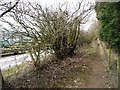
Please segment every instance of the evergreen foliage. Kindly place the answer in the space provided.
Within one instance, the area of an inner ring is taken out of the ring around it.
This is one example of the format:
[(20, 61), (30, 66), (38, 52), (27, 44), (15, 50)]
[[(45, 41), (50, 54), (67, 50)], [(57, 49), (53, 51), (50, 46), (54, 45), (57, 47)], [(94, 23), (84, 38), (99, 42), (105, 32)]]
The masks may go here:
[(120, 52), (119, 48), (120, 46), (120, 2), (116, 2), (118, 3), (101, 3), (96, 6), (98, 6), (97, 9), (98, 18), (101, 22), (102, 27), (99, 34), (101, 40), (107, 42), (110, 46), (111, 48), (115, 48), (114, 49), (119, 51)]

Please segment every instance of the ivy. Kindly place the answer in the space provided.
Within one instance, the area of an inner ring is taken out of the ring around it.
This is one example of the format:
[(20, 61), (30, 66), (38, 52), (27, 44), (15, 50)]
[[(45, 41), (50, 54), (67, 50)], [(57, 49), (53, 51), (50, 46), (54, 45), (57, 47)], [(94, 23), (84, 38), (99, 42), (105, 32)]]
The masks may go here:
[(112, 48), (116, 50), (120, 51), (120, 2), (116, 2), (118, 3), (101, 3), (98, 5), (97, 6), (97, 14), (98, 18), (101, 22), (102, 23), (102, 27), (100, 31), (99, 30), (99, 35), (101, 40), (107, 42), (110, 46)]

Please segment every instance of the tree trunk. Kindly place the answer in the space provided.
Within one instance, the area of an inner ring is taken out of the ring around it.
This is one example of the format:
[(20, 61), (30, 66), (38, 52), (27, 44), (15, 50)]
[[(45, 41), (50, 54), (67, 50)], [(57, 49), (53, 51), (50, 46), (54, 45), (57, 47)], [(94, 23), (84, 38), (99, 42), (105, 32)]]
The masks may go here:
[(2, 80), (1, 69), (0, 72), (0, 90), (2, 89)]

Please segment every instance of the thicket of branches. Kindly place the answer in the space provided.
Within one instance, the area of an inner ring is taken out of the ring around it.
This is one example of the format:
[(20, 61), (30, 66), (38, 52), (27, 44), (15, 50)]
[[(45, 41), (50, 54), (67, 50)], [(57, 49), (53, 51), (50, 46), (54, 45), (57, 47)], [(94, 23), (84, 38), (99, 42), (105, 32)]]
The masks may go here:
[[(11, 11), (9, 15), (16, 21), (16, 24), (11, 23), (10, 21), (7, 21), (4, 19), (1, 20), (6, 23), (13, 29), (15, 33), (21, 35), (26, 43), (25, 48), (27, 48), (27, 49), (30, 54), (32, 59), (35, 66), (38, 64), (40, 64), (41, 59), (40, 56), (42, 51), (48, 50), (52, 50), (57, 58), (58, 59), (62, 59), (68, 56), (70, 56), (74, 54), (74, 52), (79, 44), (81, 44), (85, 42), (88, 42), (82, 34), (81, 35), (80, 25), (86, 22), (85, 18), (86, 19), (89, 15), (90, 13), (94, 8), (94, 6), (90, 5), (91, 6), (87, 9), (83, 9), (85, 8), (85, 4), (84, 6), (80, 6), (84, 3), (82, 2), (78, 2), (78, 7), (71, 15), (67, 9), (63, 10), (61, 9), (62, 7), (63, 6), (67, 4), (64, 4), (60, 6), (55, 10), (54, 11), (48, 8), (49, 7), (43, 8), (40, 4), (36, 3), (32, 4), (33, 3), (25, 3), (21, 2)], [(90, 4), (88, 1), (87, 5)], [(81, 11), (83, 12), (80, 12)], [(84, 40), (86, 41), (83, 41)]]
[[(36, 3), (29, 3), (19, 2), (19, 0), (17, 0), (14, 4), (11, 2), (5, 3), (1, 1), (0, 2), (0, 9), (2, 13), (0, 15), (0, 20), (8, 25), (3, 27), (3, 29), (8, 31), (8, 33), (11, 28), (12, 30), (13, 36), (19, 35), (17, 36), (22, 37), (25, 44), (24, 48), (27, 49), (32, 59), (34, 65), (36, 66), (41, 64), (41, 53), (45, 51), (53, 51), (57, 59), (63, 59), (66, 57), (73, 55), (75, 51), (77, 48), (78, 47), (84, 43), (90, 43), (90, 40), (87, 38), (85, 38), (87, 34), (86, 34), (80, 30), (80, 26), (85, 23), (87, 18), (90, 14), (91, 12), (94, 8), (94, 6), (90, 5), (90, 7), (86, 9), (85, 10), (85, 6), (90, 4), (92, 4), (88, 2), (87, 4), (83, 5), (82, 5), (84, 0), (81, 1), (83, 2), (78, 2), (78, 6), (75, 11), (71, 14), (70, 14), (68, 9), (62, 10), (62, 6), (66, 6), (68, 5), (64, 4), (60, 6), (54, 11), (46, 7), (47, 8), (43, 8), (40, 4)], [(2, 78), (2, 82), (0, 83), (4, 83), (4, 82), (0, 69), (0, 81)], [(14, 21), (9, 21), (9, 20), (3, 17), (6, 13), (7, 17)], [(8, 26), (9, 24), (9, 28)]]

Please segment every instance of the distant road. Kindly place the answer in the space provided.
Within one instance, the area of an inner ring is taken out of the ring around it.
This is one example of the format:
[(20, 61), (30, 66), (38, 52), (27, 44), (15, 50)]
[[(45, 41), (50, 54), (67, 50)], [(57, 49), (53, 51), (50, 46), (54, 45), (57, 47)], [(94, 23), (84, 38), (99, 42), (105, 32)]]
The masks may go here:
[[(15, 66), (17, 64), (18, 65), (24, 63), (28, 61), (31, 61), (31, 58), (29, 54), (21, 54), (19, 55), (15, 55), (3, 57), (0, 58), (0, 66), (3, 71), (3, 69), (7, 69), (7, 68)], [(41, 55), (41, 60), (45, 60), (43, 59), (42, 58), (48, 57), (50, 54), (51, 56), (50, 51), (52, 53), (54, 52), (49, 50), (45, 52), (43, 51), (41, 51), (41, 53), (40, 57)]]
[(0, 66), (3, 71), (3, 69), (7, 69), (7, 68), (15, 66), (17, 64), (18, 65), (22, 63), (25, 63), (26, 61), (30, 61), (31, 59), (29, 55), (27, 54), (22, 54), (18, 55), (14, 55), (12, 56), (2, 57), (0, 59)]

